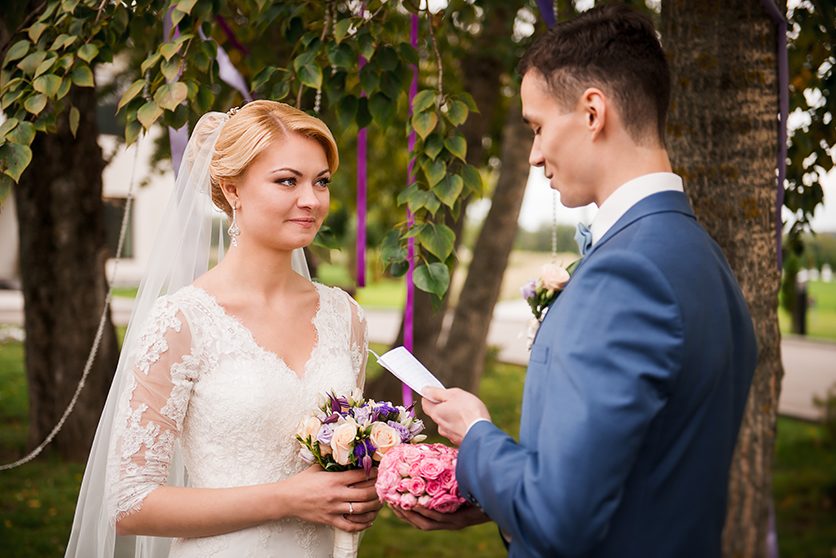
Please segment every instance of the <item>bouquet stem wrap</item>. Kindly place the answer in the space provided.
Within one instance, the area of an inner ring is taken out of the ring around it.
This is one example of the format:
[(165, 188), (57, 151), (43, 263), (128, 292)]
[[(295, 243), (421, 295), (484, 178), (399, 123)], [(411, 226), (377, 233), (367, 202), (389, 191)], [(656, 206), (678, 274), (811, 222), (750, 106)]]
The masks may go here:
[(333, 558), (357, 558), (359, 546), (361, 532), (350, 533), (335, 527), (334, 537)]

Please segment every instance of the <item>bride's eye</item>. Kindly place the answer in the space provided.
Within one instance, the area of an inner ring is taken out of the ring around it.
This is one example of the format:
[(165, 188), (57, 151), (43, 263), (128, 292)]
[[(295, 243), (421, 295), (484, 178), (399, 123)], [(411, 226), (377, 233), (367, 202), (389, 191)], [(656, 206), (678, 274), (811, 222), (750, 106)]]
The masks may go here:
[(316, 184), (321, 187), (327, 188), (331, 181), (332, 180), (328, 177), (323, 177), (316, 181)]
[(276, 181), (277, 184), (288, 186), (294, 186), (296, 183), (296, 179), (293, 177), (289, 177), (285, 178), (281, 178), (277, 180)]

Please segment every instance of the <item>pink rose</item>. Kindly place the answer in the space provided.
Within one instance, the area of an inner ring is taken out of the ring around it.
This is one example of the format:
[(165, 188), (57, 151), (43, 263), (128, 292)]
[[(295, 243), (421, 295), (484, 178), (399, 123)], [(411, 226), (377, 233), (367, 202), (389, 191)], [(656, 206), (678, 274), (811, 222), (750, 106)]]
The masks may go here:
[(443, 463), (438, 459), (428, 456), (419, 463), (420, 475), (426, 479), (436, 479), (445, 469)]
[(407, 462), (402, 460), (398, 460), (395, 465), (396, 470), (398, 475), (405, 477), (409, 476), (409, 473), (411, 465)]
[(425, 492), (426, 486), (426, 482), (421, 478), (415, 478), (407, 480), (406, 485), (408, 492), (412, 494), (417, 497), (421, 496)]
[(397, 491), (402, 492), (400, 493), (405, 493), (409, 492), (410, 483), (413, 479), (408, 477), (400, 480), (397, 486)]
[(421, 496), (418, 499), (417, 505), (422, 507), (427, 508), (428, 505), (432, 498), (429, 494), (425, 494)]
[(417, 499), (413, 494), (407, 493), (402, 495), (399, 502), (394, 503), (405, 510), (411, 510), (417, 503)]
[(446, 491), (445, 487), (442, 484), (438, 479), (434, 479), (426, 482), (426, 490), (427, 494), (434, 497)]
[(409, 444), (403, 446), (401, 457), (403, 460), (411, 464), (422, 458), (422, 451), (418, 447), (414, 445)]
[(421, 470), (421, 462), (417, 460), (412, 462), (409, 473), (409, 477), (422, 477)]
[(562, 289), (570, 277), (569, 273), (563, 268), (554, 263), (550, 263), (543, 266), (542, 269), (541, 276), (538, 282), (538, 287), (540, 282), (545, 289), (552, 291)]
[(450, 491), (453, 487), (457, 485), (454, 470), (447, 468), (439, 475), (438, 480), (442, 485), (445, 491)]
[(449, 494), (442, 494), (429, 501), (428, 508), (439, 512), (440, 513), (450, 513), (454, 512), (460, 508), (462, 504), (461, 499)]

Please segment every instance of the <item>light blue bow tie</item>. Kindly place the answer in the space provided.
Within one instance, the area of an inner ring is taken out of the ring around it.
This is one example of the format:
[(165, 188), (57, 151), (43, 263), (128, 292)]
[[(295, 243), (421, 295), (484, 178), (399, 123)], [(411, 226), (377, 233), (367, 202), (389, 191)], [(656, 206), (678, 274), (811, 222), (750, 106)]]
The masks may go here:
[(588, 227), (582, 223), (578, 223), (577, 230), (575, 234), (574, 239), (578, 245), (581, 255), (584, 257), (592, 246), (592, 233)]

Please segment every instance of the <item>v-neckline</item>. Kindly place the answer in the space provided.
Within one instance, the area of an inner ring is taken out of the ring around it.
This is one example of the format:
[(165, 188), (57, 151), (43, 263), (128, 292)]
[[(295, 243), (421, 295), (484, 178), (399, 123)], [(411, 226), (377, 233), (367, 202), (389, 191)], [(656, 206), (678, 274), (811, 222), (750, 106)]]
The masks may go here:
[(192, 284), (189, 286), (204, 294), (221, 313), (225, 317), (233, 322), (244, 331), (249, 339), (259, 352), (272, 359), (286, 369), (293, 376), (301, 382), (308, 376), (308, 368), (315, 357), (320, 345), (320, 335), (319, 328), (317, 324), (322, 308), (322, 293), (318, 284), (312, 281), (317, 295), (317, 306), (311, 322), (314, 329), (315, 336), (315, 340), (308, 358), (305, 363), (301, 375), (287, 364), (284, 359), (274, 352), (267, 349), (257, 341), (251, 330), (237, 317), (229, 313), (225, 307), (218, 302), (215, 296), (202, 288)]

